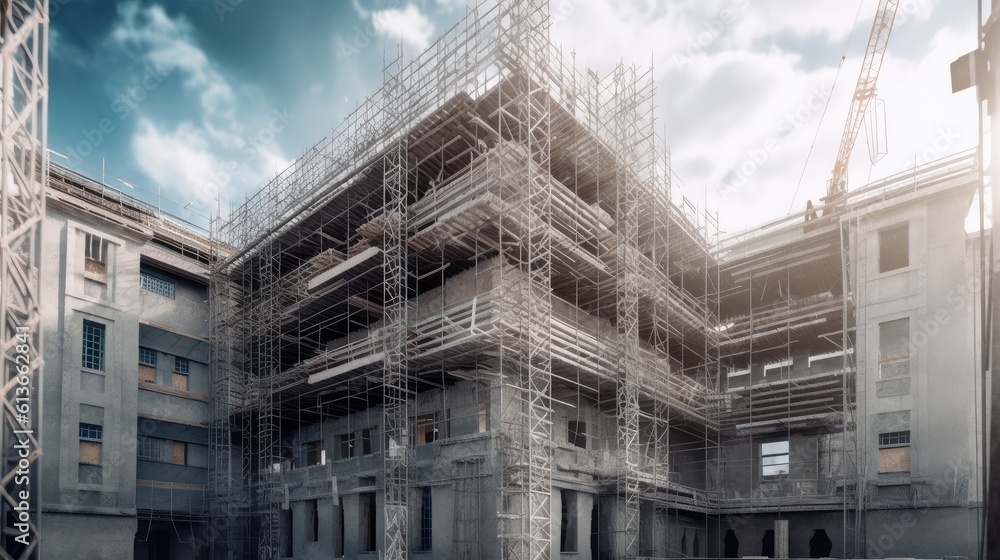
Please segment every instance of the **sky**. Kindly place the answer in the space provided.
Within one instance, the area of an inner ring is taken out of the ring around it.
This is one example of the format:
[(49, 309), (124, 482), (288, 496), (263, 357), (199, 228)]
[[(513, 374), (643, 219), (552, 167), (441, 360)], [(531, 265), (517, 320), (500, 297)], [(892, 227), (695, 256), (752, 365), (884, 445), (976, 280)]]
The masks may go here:
[[(50, 0), (49, 143), (53, 159), (197, 224), (240, 203), (338, 125), (366, 95), (381, 86), (385, 53), (419, 53), (466, 15), (464, 0)], [(618, 61), (654, 68), (657, 127), (671, 149), (673, 181), (680, 194), (719, 216), (722, 230), (732, 232), (799, 211), (826, 192), (878, 0), (551, 0), (552, 40), (576, 56), (577, 64), (606, 75)], [(951, 93), (949, 63), (976, 47), (976, 0), (901, 0), (878, 85), (879, 112), (868, 119), (852, 153), (849, 189), (977, 146), (977, 110), (974, 90)], [(873, 165), (865, 129), (875, 122), (884, 156)]]

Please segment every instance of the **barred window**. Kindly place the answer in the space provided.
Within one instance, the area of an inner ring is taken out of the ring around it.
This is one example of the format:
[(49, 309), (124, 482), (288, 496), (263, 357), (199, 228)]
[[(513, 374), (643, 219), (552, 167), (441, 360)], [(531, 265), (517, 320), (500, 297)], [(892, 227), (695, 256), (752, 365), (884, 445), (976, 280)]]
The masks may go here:
[(105, 284), (107, 280), (108, 250), (108, 242), (96, 235), (89, 233), (85, 233), (85, 242), (84, 278)]
[(141, 288), (150, 292), (173, 299), (175, 298), (175, 287), (174, 282), (144, 273), (141, 273), (140, 282)]
[(190, 364), (188, 359), (180, 357), (175, 357), (175, 363), (174, 372), (181, 373), (190, 373)]
[(151, 366), (156, 367), (157, 355), (156, 351), (148, 348), (143, 347), (139, 347), (139, 364)]
[(107, 264), (107, 254), (108, 242), (100, 237), (90, 233), (85, 233), (85, 258), (98, 262)]
[(879, 446), (884, 446), (905, 445), (910, 443), (910, 431), (902, 431), (883, 433), (879, 433)]
[(103, 433), (103, 427), (104, 426), (86, 423), (79, 423), (79, 438), (94, 441), (102, 441)]
[(83, 340), (82, 367), (100, 371), (104, 371), (105, 329), (105, 325), (85, 320), (83, 322)]
[(162, 461), (162, 440), (155, 438), (144, 436), (139, 436), (137, 442), (137, 458), (143, 460), (158, 461)]

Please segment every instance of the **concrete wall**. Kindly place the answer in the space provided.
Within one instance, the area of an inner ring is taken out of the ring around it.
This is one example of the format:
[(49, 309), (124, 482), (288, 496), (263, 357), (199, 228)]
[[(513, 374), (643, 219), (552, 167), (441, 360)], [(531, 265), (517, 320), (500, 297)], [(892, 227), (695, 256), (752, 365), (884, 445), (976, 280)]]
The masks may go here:
[(137, 522), (135, 517), (126, 517), (56, 512), (50, 511), (44, 512), (44, 531), (47, 536), (42, 546), (42, 557), (54, 559), (105, 560), (112, 558), (132, 558)]
[[(166, 475), (161, 482), (186, 480), (184, 508), (168, 497), (179, 495), (159, 487), (142, 486), (144, 499), (137, 503), (137, 438), (145, 422), (175, 419), (186, 426), (208, 422), (207, 313), (205, 284), (175, 274), (176, 296), (173, 300), (140, 289), (140, 268), (155, 263), (157, 255), (185, 266), (195, 277), (204, 266), (149, 244), (151, 232), (137, 227), (124, 227), (98, 217), (99, 212), (89, 213), (50, 200), (43, 226), (42, 297), (48, 304), (42, 307), (45, 343), (46, 379), (43, 394), (45, 456), (39, 465), (43, 479), (42, 504), (46, 534), (55, 536), (44, 541), (43, 555), (54, 558), (131, 558), (136, 549), (137, 507), (160, 507), (180, 513), (202, 502), (207, 463), (207, 433), (203, 428), (198, 441), (191, 443), (190, 465), (163, 465), (169, 469), (186, 471), (172, 474), (162, 468), (144, 469), (147, 477), (151, 471)], [(104, 368), (89, 369), (82, 367), (84, 319), (105, 326)], [(107, 241), (106, 273), (102, 282), (85, 275), (85, 237), (88, 233)], [(138, 349), (141, 344), (160, 351), (155, 386), (163, 391), (138, 390)], [(80, 463), (80, 422), (102, 426), (100, 465)], [(188, 357), (191, 361), (188, 392), (171, 387), (173, 363), (167, 354)], [(175, 531), (171, 539), (182, 539)]]
[[(45, 540), (45, 553), (54, 557), (130, 557), (135, 528), (135, 440), (137, 399), (135, 373), (139, 308), (138, 287), (139, 256), (136, 248), (145, 241), (134, 234), (87, 217), (72, 214), (50, 204), (42, 228), (43, 242), (42, 287), (43, 301), (52, 303), (42, 307), (45, 343), (46, 379), (43, 394), (45, 456), (40, 464), (42, 480), (42, 506), (46, 529), (61, 538)], [(82, 368), (82, 327), (85, 319), (105, 326), (104, 365), (101, 371)], [(88, 232), (108, 241), (107, 274), (105, 283), (84, 279), (84, 236)], [(80, 464), (80, 422), (102, 425), (103, 430), (100, 465)], [(66, 556), (57, 553), (61, 542), (68, 544)]]
[[(969, 535), (966, 525), (976, 503), (975, 482), (977, 429), (975, 420), (978, 403), (975, 315), (978, 295), (974, 264), (977, 258), (963, 228), (972, 193), (966, 188), (935, 198), (896, 206), (893, 210), (860, 216), (852, 229), (851, 244), (855, 249), (852, 266), (857, 270), (858, 431), (868, 495), (867, 534), (869, 556), (874, 553), (871, 543), (881, 541), (877, 556), (971, 555), (974, 546), (956, 535)], [(879, 379), (879, 324), (902, 318), (909, 324), (909, 375)], [(879, 273), (879, 230), (906, 223), (909, 231), (909, 267)], [(910, 434), (910, 471), (879, 474), (879, 433), (909, 430)], [(883, 524), (902, 515), (897, 508), (922, 508), (920, 531), (909, 531), (906, 538), (887, 537)]]

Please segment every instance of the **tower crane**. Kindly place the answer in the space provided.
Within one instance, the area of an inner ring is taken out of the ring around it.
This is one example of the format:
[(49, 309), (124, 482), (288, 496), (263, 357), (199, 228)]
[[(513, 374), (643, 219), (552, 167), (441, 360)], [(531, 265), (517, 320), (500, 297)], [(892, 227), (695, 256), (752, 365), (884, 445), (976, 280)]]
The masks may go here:
[[(880, 0), (870, 34), (865, 55), (858, 80), (854, 92), (848, 116), (839, 147), (831, 179), (827, 188), (827, 195), (821, 199), (835, 211), (842, 207), (842, 201), (847, 191), (847, 173), (850, 157), (865, 116), (868, 110), (871, 100), (875, 98), (877, 82), (898, 6), (900, 0)], [(830, 212), (825, 209), (824, 214)]]

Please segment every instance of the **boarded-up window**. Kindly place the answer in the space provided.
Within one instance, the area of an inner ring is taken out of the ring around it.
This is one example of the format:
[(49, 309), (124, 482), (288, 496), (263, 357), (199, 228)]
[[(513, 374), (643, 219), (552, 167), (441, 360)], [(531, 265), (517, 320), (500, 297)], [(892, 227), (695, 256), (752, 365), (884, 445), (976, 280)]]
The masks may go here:
[(138, 352), (139, 362), (138, 371), (138, 375), (140, 382), (151, 383), (155, 383), (156, 375), (157, 353), (155, 350), (144, 347), (139, 347)]
[(183, 465), (187, 464), (187, 444), (183, 442), (174, 441), (172, 447), (172, 462), (175, 464)]
[(883, 473), (906, 472), (910, 472), (910, 446), (895, 447), (879, 449), (878, 456), (878, 472)]
[(908, 223), (885, 229), (879, 232), (879, 271), (882, 273), (909, 266), (909, 254)]
[(910, 430), (879, 433), (878, 473), (910, 472)]
[(93, 234), (87, 233), (85, 236), (85, 253), (84, 274), (85, 278), (103, 283), (106, 283), (107, 273), (107, 258), (108, 242), (100, 237)]
[(80, 457), (79, 462), (89, 464), (93, 464), (97, 465), (101, 464), (102, 448), (102, 443), (97, 441), (81, 440), (80, 443)]
[(903, 318), (879, 324), (879, 380), (896, 378), (909, 375), (910, 346), (909, 341), (909, 318)]
[(188, 375), (183, 374), (179, 373), (172, 373), (172, 384), (173, 388), (184, 391), (188, 391)]

